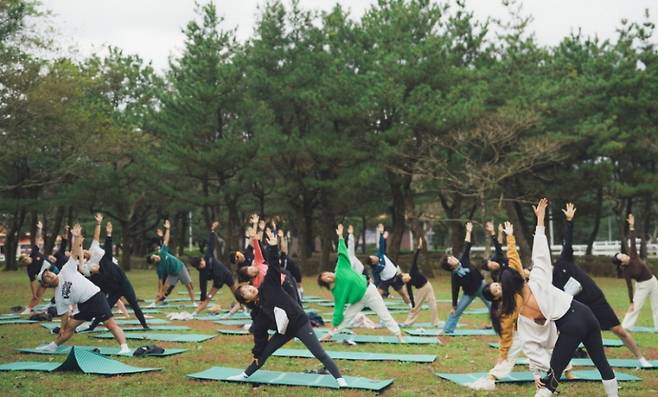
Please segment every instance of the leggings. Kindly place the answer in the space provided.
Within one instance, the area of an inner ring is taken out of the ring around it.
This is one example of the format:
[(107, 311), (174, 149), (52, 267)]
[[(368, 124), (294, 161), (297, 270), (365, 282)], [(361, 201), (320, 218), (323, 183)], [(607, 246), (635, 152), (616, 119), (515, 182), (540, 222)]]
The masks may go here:
[(321, 362), (334, 378), (340, 378), (341, 374), (335, 363), (323, 349), (309, 321), (307, 321), (294, 335), (275, 333), (269, 340), (264, 350), (258, 359), (258, 361), (254, 360), (245, 371), (246, 376), (250, 376), (265, 364), (266, 360), (277, 350), (294, 337), (297, 337), (316, 358)]
[[(124, 278), (118, 290), (109, 293), (107, 298), (109, 306), (112, 308), (120, 298), (121, 296), (125, 297), (134, 312), (135, 315), (143, 328), (148, 327), (143, 313), (140, 307), (133, 287), (127, 278)], [(91, 329), (96, 328), (100, 322), (95, 318), (90, 326)]]
[(564, 316), (555, 321), (559, 334), (551, 358), (549, 372), (542, 381), (553, 393), (558, 387), (558, 379), (573, 356), (581, 341), (595, 365), (600, 373), (603, 380), (615, 379), (615, 375), (607, 360), (603, 346), (600, 326), (591, 309), (574, 299), (570, 308)]

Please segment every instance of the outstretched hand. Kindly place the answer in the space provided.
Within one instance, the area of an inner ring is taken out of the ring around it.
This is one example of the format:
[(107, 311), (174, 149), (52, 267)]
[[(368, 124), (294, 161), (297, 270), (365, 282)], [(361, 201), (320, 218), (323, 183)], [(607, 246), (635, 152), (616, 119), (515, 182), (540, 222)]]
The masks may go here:
[(75, 224), (71, 230), (71, 232), (72, 236), (77, 238), (81, 236), (81, 225), (79, 224)]
[(112, 234), (113, 227), (111, 222), (107, 222), (106, 227), (106, 233), (108, 236)]
[(269, 245), (277, 245), (278, 243), (277, 237), (274, 234), (270, 228), (267, 228), (266, 230), (267, 242)]
[(421, 236), (418, 240), (418, 244), (417, 249), (422, 249), (423, 244), (423, 240), (424, 240)]
[(508, 236), (512, 236), (513, 234), (513, 224), (508, 221), (506, 221), (505, 224), (503, 231)]
[(43, 223), (39, 220), (38, 222), (37, 220), (36, 227), (37, 229), (41, 230), (43, 227)]
[(338, 224), (336, 230), (337, 235), (339, 239), (343, 237), (343, 234), (344, 228), (342, 224)]
[(377, 227), (377, 231), (380, 235), (381, 234), (384, 232), (384, 226), (381, 222), (380, 225), (379, 223)]
[(634, 215), (631, 213), (629, 213), (627, 218), (627, 222), (631, 228), (634, 226), (635, 220)]
[(547, 198), (543, 198), (541, 199), (540, 199), (536, 206), (532, 206), (534, 212), (537, 219), (537, 225), (540, 226), (544, 226), (545, 212), (548, 205), (548, 200)]
[(103, 219), (103, 217), (101, 213), (97, 212), (95, 215), (95, 219), (97, 224), (101, 224), (101, 223)]
[(219, 222), (218, 221), (214, 221), (211, 226), (211, 231), (216, 231), (219, 226)]
[(470, 222), (467, 222), (465, 226), (466, 230), (467, 233), (471, 233), (473, 228), (473, 226), (472, 222), (468, 221)]
[(566, 217), (567, 221), (572, 221), (575, 215), (576, 209), (573, 203), (567, 203), (565, 209), (562, 209), (562, 211)]
[(167, 218), (164, 222), (163, 227), (166, 229), (170, 229), (170, 222)]

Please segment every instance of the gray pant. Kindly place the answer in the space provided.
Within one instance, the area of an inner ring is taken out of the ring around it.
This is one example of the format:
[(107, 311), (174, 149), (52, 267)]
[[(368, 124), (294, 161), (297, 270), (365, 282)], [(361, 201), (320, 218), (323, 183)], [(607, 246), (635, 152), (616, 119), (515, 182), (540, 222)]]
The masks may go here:
[(182, 268), (180, 272), (176, 275), (170, 275), (166, 278), (165, 283), (166, 284), (174, 287), (179, 280), (183, 285), (189, 285), (191, 282), (191, 278), (187, 269), (186, 266), (182, 266)]

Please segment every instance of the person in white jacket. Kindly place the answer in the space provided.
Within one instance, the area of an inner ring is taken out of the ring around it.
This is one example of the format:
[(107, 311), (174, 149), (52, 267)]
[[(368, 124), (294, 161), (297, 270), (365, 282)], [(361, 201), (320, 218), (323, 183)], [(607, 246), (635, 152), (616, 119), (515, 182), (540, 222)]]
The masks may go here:
[(550, 251), (545, 232), (544, 221), (548, 200), (543, 197), (533, 209), (537, 219), (537, 224), (533, 243), (532, 258), (533, 266), (528, 283), (520, 284), (518, 288), (502, 288), (492, 289), (492, 295), (497, 296), (502, 295), (502, 312), (508, 314), (517, 310), (517, 296), (522, 297), (517, 324), (517, 331), (525, 346), (537, 338), (536, 324), (548, 326), (553, 321), (559, 333), (550, 360), (550, 369), (546, 376), (537, 381), (536, 397), (549, 397), (555, 392), (559, 384), (559, 377), (567, 366), (579, 345), (583, 344), (602, 377), (605, 392), (608, 397), (618, 397), (618, 385), (614, 373), (607, 360), (603, 346), (600, 326), (591, 310), (568, 294), (552, 285), (553, 268), (550, 256)]

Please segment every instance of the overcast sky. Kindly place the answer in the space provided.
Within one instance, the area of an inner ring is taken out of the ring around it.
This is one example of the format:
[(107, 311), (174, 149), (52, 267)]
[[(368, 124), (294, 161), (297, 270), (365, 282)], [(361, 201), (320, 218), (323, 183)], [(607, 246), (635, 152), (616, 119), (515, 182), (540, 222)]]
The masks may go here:
[[(85, 56), (109, 44), (139, 55), (147, 61), (151, 61), (158, 70), (166, 69), (168, 57), (179, 52), (183, 44), (181, 29), (194, 15), (194, 0), (42, 0), (45, 8), (53, 12), (51, 23), (58, 33), (58, 44), (63, 48), (74, 48), (80, 56)], [(525, 13), (533, 15), (532, 29), (540, 43), (551, 45), (559, 42), (561, 38), (580, 27), (587, 34), (595, 34), (602, 38), (613, 38), (622, 18), (638, 21), (643, 20), (644, 10), (649, 8), (652, 21), (657, 21), (658, 11), (658, 0), (524, 0)], [(259, 4), (263, 4), (264, 0), (215, 0), (219, 10), (228, 26), (237, 28), (238, 39), (244, 40), (251, 35)], [(360, 16), (376, 0), (299, 0), (302, 8), (328, 10), (337, 2), (349, 9), (354, 17)], [(483, 19), (489, 16), (500, 18), (506, 16), (506, 12), (500, 0), (466, 0), (467, 6)]]

